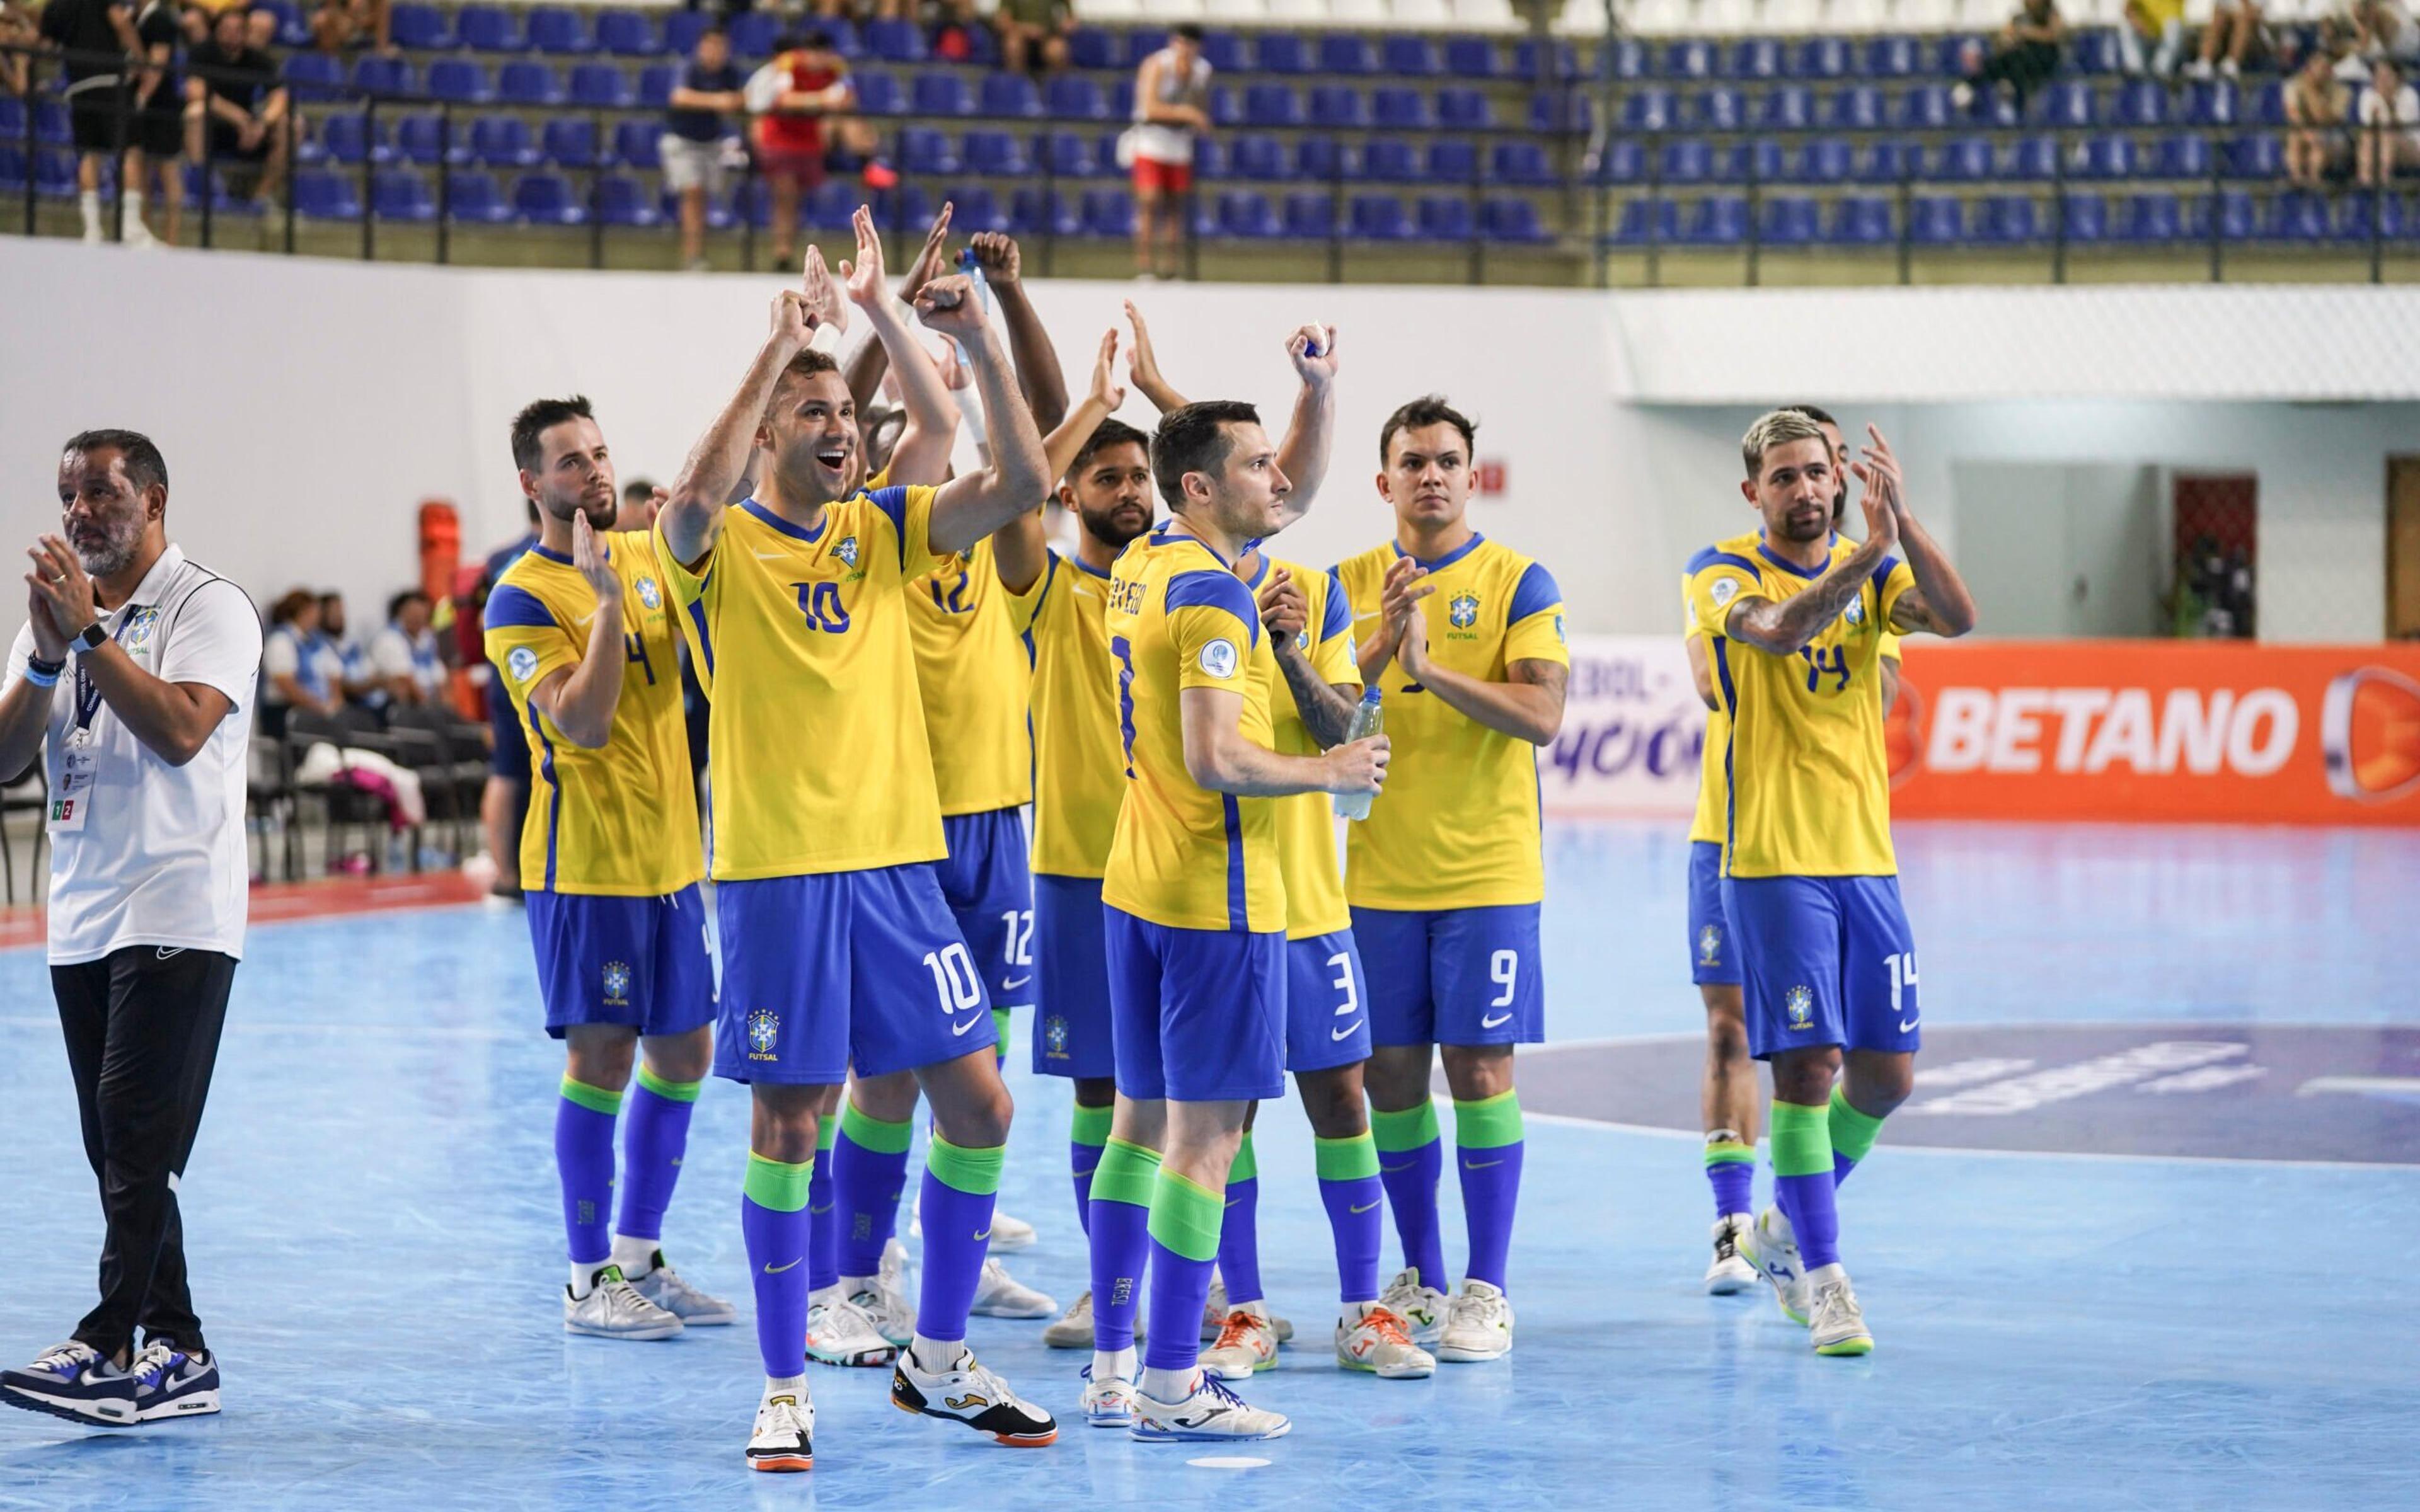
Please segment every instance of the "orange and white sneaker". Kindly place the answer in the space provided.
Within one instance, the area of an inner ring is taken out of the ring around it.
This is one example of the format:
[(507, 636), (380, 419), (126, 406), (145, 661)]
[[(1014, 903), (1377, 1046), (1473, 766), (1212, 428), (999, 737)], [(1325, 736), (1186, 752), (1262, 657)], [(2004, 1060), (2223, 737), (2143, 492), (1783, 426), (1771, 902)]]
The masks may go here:
[(745, 1456), (752, 1470), (760, 1472), (803, 1472), (813, 1470), (812, 1434), (814, 1412), (803, 1379), (768, 1380)]
[(1277, 1363), (1279, 1337), (1264, 1302), (1254, 1301), (1230, 1310), (1215, 1343), (1200, 1354), (1200, 1367), (1214, 1380), (1247, 1381), (1256, 1372), (1269, 1369)]
[(1436, 1359), (1413, 1342), (1402, 1319), (1379, 1303), (1348, 1304), (1337, 1322), (1334, 1340), (1337, 1362), (1342, 1368), (1371, 1373), (1387, 1380), (1425, 1379), (1435, 1374)]

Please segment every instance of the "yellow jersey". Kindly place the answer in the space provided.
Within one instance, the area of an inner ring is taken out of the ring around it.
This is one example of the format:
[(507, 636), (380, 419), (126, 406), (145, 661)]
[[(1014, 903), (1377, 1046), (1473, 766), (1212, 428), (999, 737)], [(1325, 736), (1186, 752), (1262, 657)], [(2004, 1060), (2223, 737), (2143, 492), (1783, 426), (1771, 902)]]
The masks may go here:
[(704, 872), (698, 815), (689, 759), (672, 599), (650, 538), (614, 533), (598, 541), (623, 587), (626, 667), (606, 745), (588, 750), (565, 742), (530, 701), (531, 692), (555, 672), (578, 668), (587, 645), (597, 595), (567, 557), (535, 545), (502, 573), (484, 613), (484, 647), (522, 726), (531, 756), (531, 801), (520, 842), (520, 874), (528, 887), (566, 894), (663, 896), (698, 882)]
[[(1693, 560), (1688, 595), (1699, 632), (1708, 637), (1719, 702), (1730, 722), (1720, 755), (1728, 785), (1725, 874), (1745, 877), (1895, 874), (1879, 664), (1885, 627), (1900, 597), (1915, 586), (1912, 571), (1897, 557), (1885, 556), (1842, 611), (1802, 652), (1780, 657), (1731, 640), (1723, 628), (1731, 607), (1744, 594), (1784, 602), (1823, 574), (1778, 557), (1753, 532), (1726, 540)], [(1835, 534), (1829, 548), (1829, 563), (1854, 553), (1858, 544)]]
[(1027, 718), (1032, 667), (1005, 605), (989, 538), (975, 547), (942, 559), (939, 567), (909, 584), (907, 604), (924, 723), (931, 739), (932, 762), (941, 814), (950, 817), (1022, 806), (1032, 798), (1032, 754)]
[(751, 499), (725, 510), (721, 536), (699, 563), (678, 563), (658, 527), (658, 551), (681, 608), (680, 624), (708, 699), (714, 878), (735, 880), (862, 870), (939, 859), (946, 853), (906, 604), (909, 584), (939, 565), (928, 545), (934, 488), (904, 486), (829, 504), (813, 527), (795, 526)]
[[(1406, 911), (1540, 903), (1544, 890), (1537, 748), (1472, 720), (1413, 684), (1397, 662), (1381, 678), (1386, 727), (1393, 749), (1386, 787), (1366, 819), (1348, 827), (1346, 893), (1353, 906)], [(1441, 666), (1470, 677), (1502, 683), (1512, 663), (1528, 659), (1569, 665), (1561, 594), (1548, 570), (1533, 561), (1478, 534), (1461, 548), (1423, 565), (1435, 591), (1421, 601), (1430, 656)], [(1377, 625), (1386, 571), (1404, 552), (1391, 542), (1346, 560), (1336, 570), (1357, 628)]]
[[(1698, 801), (1688, 839), (1693, 842), (1721, 843), (1725, 837), (1728, 788), (1723, 772), (1723, 756), (1730, 731), (1730, 717), (1720, 708), (1709, 710), (1701, 758)], [(1693, 575), (1718, 552), (1753, 548), (1759, 538), (1754, 532), (1699, 552), (1682, 575), (1684, 640), (1701, 635), (1689, 592)], [(1880, 656), (1894, 663), (1900, 659), (1900, 638), (1885, 626), (1881, 640)]]
[(1250, 593), (1220, 556), (1194, 537), (1155, 532), (1129, 545), (1112, 570), (1107, 623), (1116, 684), (1126, 792), (1120, 807), (1103, 886), (1103, 903), (1153, 923), (1191, 930), (1273, 932), (1286, 928), (1285, 893), (1278, 864), (1274, 801), (1218, 794), (1196, 784), (1185, 764), (1180, 694), (1185, 688), (1214, 687), (1240, 694), (1242, 734), (1266, 748), (1273, 743), (1269, 696), (1278, 673)]
[[(1338, 855), (1335, 810), (1329, 794), (1311, 793), (1275, 799), (1280, 870), (1285, 889), (1288, 935), (1294, 940), (1345, 931), (1351, 926)], [(1245, 585), (1256, 594), (1273, 567), (1287, 569), (1307, 596), (1306, 628), (1295, 636), (1296, 645), (1320, 681), (1361, 688), (1348, 608), (1333, 575), (1262, 555), (1255, 574)], [(1324, 749), (1311, 736), (1281, 671), (1274, 679), (1270, 697), (1274, 749), (1285, 754), (1316, 756)]]
[(1022, 594), (1004, 594), (1010, 626), (1025, 638), (1032, 656), (1031, 711), (1034, 758), (1032, 868), (1036, 873), (1099, 880), (1105, 872), (1126, 784), (1120, 732), (1117, 669), (1110, 653), (1106, 619), (1112, 574), (1052, 550), (1042, 575)]

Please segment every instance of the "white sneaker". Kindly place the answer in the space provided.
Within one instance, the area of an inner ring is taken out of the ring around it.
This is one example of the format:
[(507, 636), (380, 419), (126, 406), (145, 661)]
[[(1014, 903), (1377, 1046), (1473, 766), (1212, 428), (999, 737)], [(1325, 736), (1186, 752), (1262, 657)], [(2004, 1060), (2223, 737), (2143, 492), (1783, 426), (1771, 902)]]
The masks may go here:
[(2206, 81), (2212, 78), (2214, 71), (2211, 63), (2207, 59), (2196, 58), (2188, 62), (2182, 70), (2184, 77), (2190, 80)]
[(1094, 1343), (1094, 1317), (1091, 1288), (1086, 1288), (1069, 1307), (1064, 1315), (1046, 1326), (1041, 1335), (1047, 1348), (1068, 1350), (1078, 1349), (1091, 1350)]
[(916, 1358), (913, 1349), (902, 1350), (895, 1365), (892, 1389), (892, 1403), (905, 1411), (965, 1423), (1007, 1446), (1040, 1447), (1055, 1443), (1058, 1428), (1053, 1416), (1023, 1399), (999, 1377), (976, 1362), (972, 1351), (960, 1344), (955, 1366), (928, 1372)]
[(1380, 1299), (1380, 1304), (1401, 1320), (1415, 1344), (1434, 1347), (1440, 1339), (1450, 1301), (1447, 1293), (1423, 1284), (1416, 1266), (1400, 1272), (1388, 1286)]
[(1808, 1322), (1810, 1300), (1804, 1268), (1792, 1227), (1776, 1206), (1769, 1206), (1760, 1213), (1753, 1227), (1739, 1236), (1741, 1253), (1774, 1288), (1779, 1307), (1791, 1320), (1803, 1326)]
[(585, 1297), (574, 1298), (567, 1284), (564, 1289), (564, 1326), (566, 1333), (631, 1340), (656, 1340), (675, 1336), (683, 1331), (682, 1319), (642, 1295), (624, 1276), (619, 1267), (609, 1264), (592, 1273), (591, 1289)]
[(685, 1326), (730, 1325), (736, 1322), (736, 1311), (731, 1303), (701, 1291), (688, 1283), (666, 1262), (659, 1249), (654, 1252), (650, 1271), (629, 1282), (641, 1296), (682, 1320)]
[(818, 1363), (842, 1367), (877, 1367), (894, 1361), (899, 1347), (888, 1339), (866, 1314), (846, 1296), (842, 1287), (835, 1286), (814, 1294), (810, 1300), (805, 1345), (809, 1358)]
[(1050, 1318), (1057, 1308), (1055, 1299), (1016, 1280), (998, 1258), (985, 1257), (970, 1312), (979, 1316), (1027, 1319)]
[(1755, 1287), (1760, 1278), (1758, 1271), (1741, 1253), (1742, 1242), (1755, 1222), (1749, 1214), (1728, 1214), (1716, 1221), (1713, 1229), (1714, 1257), (1703, 1278), (1705, 1291), (1711, 1295), (1729, 1296)]
[(2220, 61), (2218, 66), (2221, 76), (2229, 81), (2237, 80), (2240, 75), (2240, 65), (2231, 57)]
[(994, 1254), (1015, 1252), (1032, 1247), (1038, 1241), (1038, 1232), (1032, 1223), (1003, 1212), (995, 1211), (988, 1246), (989, 1251)]
[(780, 1390), (770, 1385), (761, 1402), (745, 1456), (751, 1470), (762, 1472), (805, 1472), (813, 1469), (812, 1433), (814, 1409), (802, 1381), (793, 1388), (786, 1381)]
[(1466, 1277), (1461, 1290), (1450, 1302), (1435, 1355), (1439, 1360), (1456, 1363), (1476, 1363), (1497, 1359), (1512, 1351), (1514, 1319), (1512, 1309), (1503, 1290), (1484, 1282)]
[(870, 1277), (841, 1277), (841, 1286), (849, 1302), (866, 1317), (879, 1335), (896, 1348), (905, 1349), (914, 1335), (917, 1310), (908, 1292), (904, 1246), (894, 1239), (885, 1249), (876, 1275)]
[[(1210, 1344), (1218, 1338), (1233, 1308), (1223, 1278), (1215, 1274), (1204, 1304), (1201, 1338), (1202, 1343)], [(1281, 1345), (1292, 1341), (1295, 1330), (1291, 1321), (1267, 1310), (1264, 1301), (1262, 1306)], [(1141, 1314), (1149, 1309), (1145, 1306), (1138, 1311), (1138, 1342), (1141, 1337), (1140, 1323)]]
[(1081, 1409), (1087, 1425), (1096, 1427), (1129, 1427), (1132, 1423), (1135, 1389), (1130, 1381), (1114, 1377), (1104, 1381), (1094, 1380), (1092, 1366), (1087, 1365), (1079, 1374), (1086, 1383), (1081, 1401)]
[(1807, 1278), (1811, 1294), (1810, 1336), (1816, 1353), (1826, 1356), (1863, 1356), (1870, 1353), (1874, 1344), (1843, 1268), (1836, 1262), (1809, 1273)]
[(1401, 1319), (1380, 1304), (1363, 1304), (1339, 1319), (1334, 1338), (1337, 1362), (1342, 1368), (1372, 1373), (1382, 1379), (1424, 1379), (1434, 1374), (1436, 1359), (1413, 1342)]
[(1290, 1431), (1291, 1423), (1284, 1415), (1248, 1406), (1220, 1381), (1204, 1372), (1197, 1375), (1192, 1392), (1180, 1402), (1161, 1402), (1141, 1392), (1133, 1393), (1130, 1437), (1148, 1442), (1243, 1442), (1279, 1438)]
[(1950, 96), (1953, 107), (1960, 111), (1971, 110), (1974, 102), (1975, 93), (1973, 86), (1964, 81), (1952, 85)]
[(1199, 1354), (1200, 1366), (1208, 1376), (1224, 1381), (1249, 1380), (1254, 1373), (1271, 1368), (1277, 1362), (1279, 1343), (1265, 1303), (1256, 1302), (1244, 1304), (1229, 1312), (1212, 1347)]

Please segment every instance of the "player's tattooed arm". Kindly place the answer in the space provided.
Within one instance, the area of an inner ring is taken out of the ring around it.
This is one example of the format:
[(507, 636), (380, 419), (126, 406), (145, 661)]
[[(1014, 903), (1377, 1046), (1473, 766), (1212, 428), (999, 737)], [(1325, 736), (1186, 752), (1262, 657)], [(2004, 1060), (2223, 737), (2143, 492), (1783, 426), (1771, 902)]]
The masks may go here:
[(1057, 354), (1047, 329), (1021, 285), (1021, 256), (1016, 239), (1005, 233), (983, 232), (971, 238), (970, 251), (998, 301), (1021, 391), (1038, 426), (1046, 430), (1059, 425), (1068, 413), (1068, 394)]
[[(676, 560), (689, 568), (702, 563), (719, 537), (726, 504), (749, 472), (758, 435), (776, 383), (790, 363), (807, 347), (812, 333), (812, 304), (804, 288), (783, 289), (771, 306), (769, 332), (737, 388), (689, 455), (659, 514), (658, 526)], [(821, 263), (820, 250), (811, 247), (807, 254), (808, 283)]]
[[(879, 341), (865, 341), (852, 353), (844, 367), (844, 378), (861, 414), (872, 408), (879, 396), (882, 381), (889, 370), (890, 355)], [(954, 204), (945, 200), (916, 259), (902, 281), (898, 292), (900, 302), (912, 305), (923, 285), (941, 271), (945, 258), (947, 237), (954, 212)]]
[(1156, 362), (1156, 350), (1146, 323), (1133, 301), (1125, 301), (1123, 307), (1133, 331), (1134, 343), (1130, 360), (1130, 377), (1136, 389), (1163, 415), (1190, 402), (1167, 381)]
[(1329, 684), (1316, 672), (1296, 640), (1306, 628), (1309, 618), (1307, 597), (1286, 568), (1272, 570), (1255, 598), (1278, 664), (1310, 734), (1323, 749), (1338, 745), (1347, 736), (1361, 690), (1357, 687)]
[(1335, 747), (1315, 757), (1276, 752), (1252, 741), (1241, 732), (1242, 695), (1220, 687), (1182, 688), (1179, 695), (1184, 760), (1188, 776), (1204, 789), (1238, 796), (1272, 797), (1316, 792), (1344, 795), (1379, 792), (1388, 762), (1388, 742), (1384, 734)]
[(1886, 467), (1854, 462), (1851, 469), (1864, 486), (1859, 501), (1868, 526), (1866, 541), (1799, 593), (1782, 601), (1745, 593), (1731, 602), (1724, 620), (1724, 633), (1732, 640), (1776, 656), (1793, 656), (1806, 647), (1858, 596), (1893, 547), (1899, 544), (1898, 471), (1895, 461)]
[(1974, 629), (1978, 612), (1970, 592), (1947, 556), (1913, 515), (1905, 500), (1899, 466), (1879, 430), (1868, 426), (1872, 444), (1863, 450), (1866, 460), (1852, 467), (1863, 480), (1870, 471), (1885, 486), (1903, 552), (1916, 582), (1894, 605), (1890, 618), (1894, 628), (1903, 631), (1923, 631), (1953, 639)]
[(1328, 467), (1335, 420), (1334, 380), (1337, 369), (1335, 328), (1306, 324), (1289, 335), (1284, 347), (1302, 382), (1288, 430), (1279, 448), (1278, 466), (1295, 486), (1280, 506), (1281, 524), (1290, 524), (1309, 514)]

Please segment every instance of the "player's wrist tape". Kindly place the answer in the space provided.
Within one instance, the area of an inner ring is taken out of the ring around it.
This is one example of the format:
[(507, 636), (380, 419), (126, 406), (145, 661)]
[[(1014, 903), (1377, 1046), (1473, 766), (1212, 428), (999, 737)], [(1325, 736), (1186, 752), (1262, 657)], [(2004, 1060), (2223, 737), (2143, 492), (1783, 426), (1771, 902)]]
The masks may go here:
[(808, 343), (808, 349), (829, 356), (835, 354), (842, 344), (842, 332), (836, 325), (826, 323), (818, 323), (814, 330)]
[(51, 687), (56, 685), (63, 668), (45, 669), (29, 660), (23, 673), (25, 681), (37, 687)]

